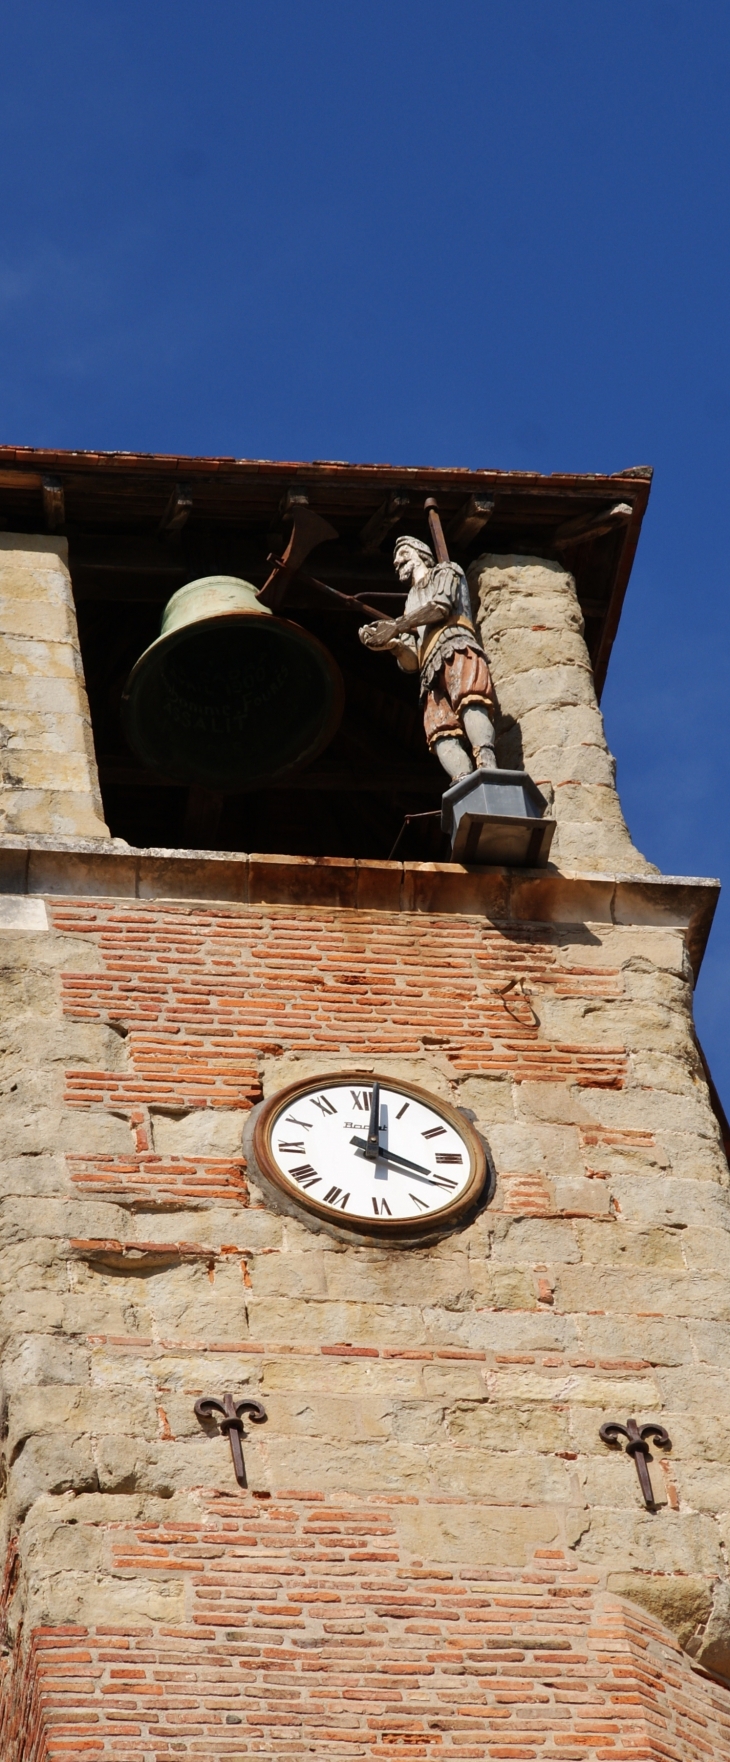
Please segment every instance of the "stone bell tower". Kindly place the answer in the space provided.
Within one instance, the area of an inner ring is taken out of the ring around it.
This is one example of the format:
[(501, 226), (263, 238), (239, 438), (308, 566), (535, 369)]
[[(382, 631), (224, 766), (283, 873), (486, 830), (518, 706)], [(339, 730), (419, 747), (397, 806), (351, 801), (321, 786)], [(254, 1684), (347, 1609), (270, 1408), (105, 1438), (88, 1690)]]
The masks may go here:
[[(598, 702), (651, 484), (647, 470), (581, 478), (3, 450), (0, 454), (0, 920), (2, 991), (3, 1762), (173, 1762), (531, 1758), (726, 1762), (730, 1755), (730, 1446), (727, 1128), (695, 1039), (691, 998), (717, 899), (717, 882), (664, 876), (634, 847), (621, 810)], [(556, 827), (548, 861), (536, 868), (452, 863), (440, 830), (441, 774), (423, 739), (416, 681), (358, 642), (358, 616), (397, 617), (404, 601), (391, 559), (399, 532), (427, 536), (426, 499), (436, 501), (450, 553), (464, 570), (494, 685), (497, 766), (529, 772)], [(215, 729), (230, 749), (253, 699), (259, 730), (274, 679), (282, 716), (292, 699), (277, 668), (251, 675), (235, 616), (206, 685), (193, 648), (159, 676), (174, 712), (210, 735), (208, 773), (150, 764), (124, 737), (124, 692), (177, 590), (210, 579), (251, 583), (335, 682), (317, 751), (262, 778), (215, 779)]]

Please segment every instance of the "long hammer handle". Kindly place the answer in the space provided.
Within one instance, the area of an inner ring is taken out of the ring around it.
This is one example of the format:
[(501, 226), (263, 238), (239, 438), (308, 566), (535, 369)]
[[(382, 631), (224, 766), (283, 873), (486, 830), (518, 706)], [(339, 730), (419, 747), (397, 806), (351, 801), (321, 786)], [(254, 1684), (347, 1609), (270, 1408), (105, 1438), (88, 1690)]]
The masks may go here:
[(383, 621), (387, 615), (354, 596), (342, 593), (315, 577), (300, 575), (300, 579), (318, 588), (360, 614), (368, 614), (379, 621)]
[(428, 515), (428, 522), (437, 563), (448, 563), (450, 559), (436, 500), (432, 497), (428, 497), (425, 501), (424, 506)]

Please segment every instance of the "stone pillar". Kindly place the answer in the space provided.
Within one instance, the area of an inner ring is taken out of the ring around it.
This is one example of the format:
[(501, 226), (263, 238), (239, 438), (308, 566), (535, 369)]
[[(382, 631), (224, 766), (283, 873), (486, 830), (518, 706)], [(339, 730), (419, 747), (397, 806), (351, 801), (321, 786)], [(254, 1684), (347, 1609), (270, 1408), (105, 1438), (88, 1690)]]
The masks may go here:
[(67, 557), (67, 540), (58, 537), (3, 533), (0, 537), (0, 832), (110, 838), (104, 819)]
[(526, 769), (549, 797), (558, 826), (550, 857), (558, 865), (586, 871), (657, 872), (634, 847), (623, 816), (615, 784), (615, 762), (607, 747), (574, 579), (558, 562), (526, 556), (485, 554), (475, 561), (468, 572), (476, 613), (498, 697), (497, 750), (500, 765)]

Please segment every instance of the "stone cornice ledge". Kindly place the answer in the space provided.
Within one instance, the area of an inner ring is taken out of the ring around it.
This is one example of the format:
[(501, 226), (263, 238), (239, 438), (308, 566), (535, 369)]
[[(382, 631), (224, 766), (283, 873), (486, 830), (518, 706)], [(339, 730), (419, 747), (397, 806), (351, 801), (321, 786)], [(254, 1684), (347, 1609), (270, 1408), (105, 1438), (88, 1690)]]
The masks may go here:
[(118, 841), (30, 835), (0, 837), (0, 893), (216, 902), (243, 905), (333, 906), (350, 909), (482, 915), (495, 922), (596, 923), (680, 928), (684, 933), (695, 975), (699, 971), (720, 890), (720, 881), (706, 878), (575, 872), (554, 869), (465, 868), (455, 864), (411, 863), (129, 847)]

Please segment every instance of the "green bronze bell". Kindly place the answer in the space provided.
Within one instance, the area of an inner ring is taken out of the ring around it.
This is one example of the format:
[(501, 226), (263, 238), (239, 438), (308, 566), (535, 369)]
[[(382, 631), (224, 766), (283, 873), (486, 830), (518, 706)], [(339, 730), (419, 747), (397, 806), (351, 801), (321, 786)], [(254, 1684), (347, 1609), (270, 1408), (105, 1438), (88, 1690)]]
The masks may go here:
[(344, 686), (338, 665), (325, 647), (306, 630), (273, 614), (260, 600), (252, 584), (229, 576), (212, 576), (190, 582), (176, 592), (165, 607), (160, 635), (135, 663), (122, 696), (122, 720), (127, 741), (144, 764), (177, 781), (223, 792), (253, 789), (287, 777), (308, 764), (327, 745), (338, 727), (344, 703)]

